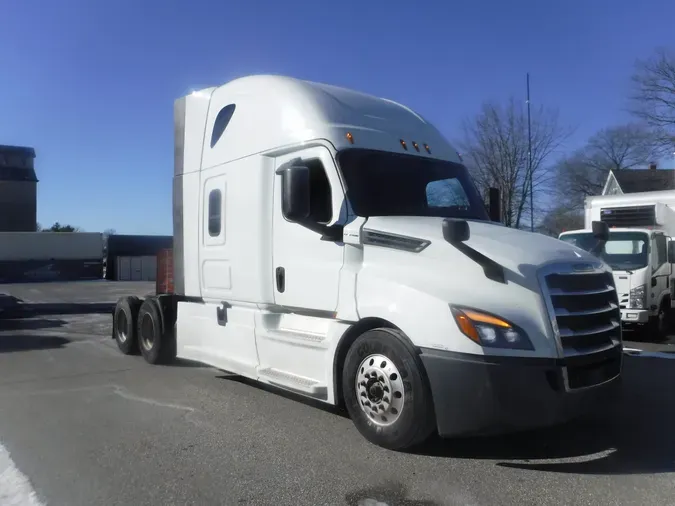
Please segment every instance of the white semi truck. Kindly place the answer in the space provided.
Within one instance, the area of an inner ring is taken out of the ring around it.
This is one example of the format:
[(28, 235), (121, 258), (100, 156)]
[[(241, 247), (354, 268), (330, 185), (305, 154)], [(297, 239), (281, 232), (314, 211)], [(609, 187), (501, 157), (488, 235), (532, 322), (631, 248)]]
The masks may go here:
[(615, 284), (618, 292), (623, 328), (649, 330), (656, 339), (665, 337), (672, 322), (671, 313), (673, 264), (675, 260), (672, 239), (675, 235), (675, 191), (662, 191), (616, 195), (594, 196), (587, 197), (585, 208), (585, 230), (568, 231), (561, 234), (560, 239), (589, 251), (595, 244), (590, 228), (592, 221), (602, 221), (609, 226), (609, 238), (603, 248), (598, 248), (596, 254), (612, 267)]
[[(401, 104), (341, 88), (276, 76), (251, 76), (189, 95), (175, 102), (173, 291), (144, 299), (122, 297), (114, 311), (113, 336), (124, 354), (139, 350), (149, 363), (169, 361), (176, 357), (194, 360), (333, 405), (344, 405), (359, 431), (373, 443), (397, 450), (420, 443), (436, 430), (442, 437), (498, 432), (555, 424), (583, 413), (618, 387), (622, 366), (622, 342), (619, 311), (610, 268), (600, 259), (555, 239), (502, 226), (494, 222), (457, 153), (427, 120)], [(599, 222), (595, 235), (603, 241), (607, 231)]]

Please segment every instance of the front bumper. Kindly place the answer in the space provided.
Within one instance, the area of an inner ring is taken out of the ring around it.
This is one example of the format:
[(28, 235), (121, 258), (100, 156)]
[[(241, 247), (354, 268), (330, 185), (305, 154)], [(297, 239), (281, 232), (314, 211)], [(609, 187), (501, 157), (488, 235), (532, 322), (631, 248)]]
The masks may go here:
[(643, 324), (648, 323), (649, 319), (649, 311), (645, 309), (621, 309), (621, 319), (623, 323), (636, 323)]
[(597, 407), (601, 402), (612, 402), (619, 386), (622, 363), (622, 346), (618, 345), (610, 350), (594, 354), (564, 359), (550, 359), (467, 355), (422, 348), (421, 358), (426, 370), (434, 402), (438, 432), (443, 437), (501, 433), (554, 425), (573, 419)]

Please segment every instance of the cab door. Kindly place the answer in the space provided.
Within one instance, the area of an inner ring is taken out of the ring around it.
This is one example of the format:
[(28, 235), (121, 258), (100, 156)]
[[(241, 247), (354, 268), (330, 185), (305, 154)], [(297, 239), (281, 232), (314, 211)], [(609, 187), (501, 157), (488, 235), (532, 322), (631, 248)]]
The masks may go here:
[(655, 233), (652, 238), (651, 259), (651, 268), (652, 272), (651, 283), (651, 295), (649, 301), (649, 306), (651, 314), (657, 314), (663, 297), (670, 293), (670, 279), (672, 272), (672, 265), (668, 261), (667, 251), (668, 237), (662, 233)]
[[(275, 175), (274, 189), (273, 238), (273, 271), (275, 303), (281, 306), (310, 310), (334, 312), (338, 303), (340, 271), (343, 265), (343, 254), (344, 246), (341, 241), (322, 240), (322, 234), (303, 225), (288, 221), (282, 214), (282, 175)], [(295, 159), (309, 168), (311, 193), (310, 200), (310, 219), (317, 224), (331, 225), (339, 222), (341, 211), (344, 207), (345, 197), (333, 158), (327, 148), (319, 146), (276, 158), (275, 169)]]

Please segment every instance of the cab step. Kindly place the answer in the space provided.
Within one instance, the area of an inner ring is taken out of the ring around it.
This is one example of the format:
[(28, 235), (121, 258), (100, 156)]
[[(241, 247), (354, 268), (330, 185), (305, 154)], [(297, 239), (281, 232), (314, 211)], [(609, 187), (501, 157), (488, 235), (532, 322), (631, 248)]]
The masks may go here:
[(320, 399), (327, 399), (327, 386), (313, 379), (295, 375), (278, 369), (270, 368), (265, 368), (258, 371), (259, 380), (265, 381), (273, 385), (294, 391)]

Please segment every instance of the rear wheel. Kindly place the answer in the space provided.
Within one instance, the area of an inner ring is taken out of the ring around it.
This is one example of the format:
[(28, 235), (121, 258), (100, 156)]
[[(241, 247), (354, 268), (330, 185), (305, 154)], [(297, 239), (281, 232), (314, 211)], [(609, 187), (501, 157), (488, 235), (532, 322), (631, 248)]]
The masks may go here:
[(168, 363), (174, 359), (176, 350), (174, 340), (173, 329), (167, 328), (161, 306), (158, 300), (154, 298), (148, 298), (142, 304), (138, 314), (137, 327), (138, 343), (141, 353), (146, 361), (151, 364)]
[(346, 356), (342, 380), (346, 407), (354, 424), (363, 436), (376, 445), (395, 450), (405, 449), (421, 443), (429, 437), (435, 429), (433, 402), (427, 380), (419, 360), (401, 332), (393, 329), (381, 328), (365, 332), (351, 346)]
[(141, 302), (140, 298), (133, 296), (127, 296), (119, 299), (115, 307), (113, 315), (113, 336), (121, 352), (126, 355), (138, 353), (137, 338), (137, 319)]

